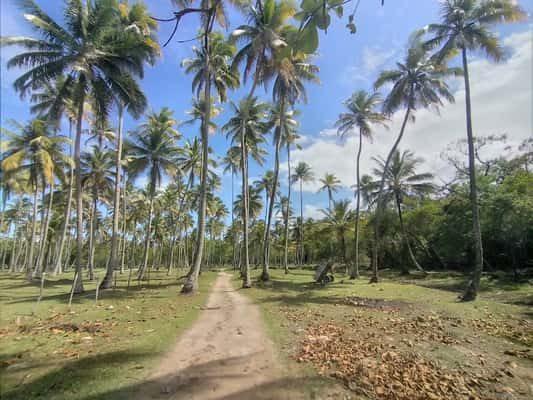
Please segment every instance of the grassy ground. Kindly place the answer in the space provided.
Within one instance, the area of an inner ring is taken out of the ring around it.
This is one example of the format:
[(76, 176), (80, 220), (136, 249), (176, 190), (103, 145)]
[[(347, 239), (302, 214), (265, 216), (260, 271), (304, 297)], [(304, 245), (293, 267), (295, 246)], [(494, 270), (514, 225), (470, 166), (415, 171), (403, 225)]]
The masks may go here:
[[(70, 311), (67, 305), (72, 276), (68, 274), (55, 278), (46, 279), (43, 297), (36, 310), (35, 306), (39, 291), (39, 283), (28, 284), (22, 275), (0, 273), (0, 398), (25, 400), (36, 399), (72, 400), (106, 399), (106, 393), (113, 393), (112, 399), (129, 399), (133, 387), (149, 373), (150, 367), (160, 354), (170, 346), (181, 332), (191, 324), (206, 301), (209, 289), (217, 273), (203, 273), (200, 282), (200, 293), (195, 296), (180, 296), (176, 276), (167, 277), (165, 272), (153, 271), (149, 282), (139, 286), (135, 280), (130, 289), (126, 290), (127, 274), (118, 275), (116, 290), (100, 291), (98, 304), (94, 303), (96, 282), (85, 282), (86, 293), (81, 297), (75, 297)], [(103, 278), (103, 271), (98, 271), (99, 276)]]
[(533, 394), (533, 287), (529, 284), (515, 285), (510, 283), (484, 280), (479, 300), (471, 303), (459, 303), (456, 299), (464, 284), (462, 277), (446, 274), (432, 274), (425, 278), (413, 276), (406, 279), (391, 275), (385, 277), (381, 283), (369, 285), (367, 277), (352, 282), (338, 273), (334, 283), (323, 287), (312, 284), (312, 271), (294, 270), (287, 276), (281, 271), (272, 270), (272, 284), (264, 285), (258, 283), (251, 289), (244, 292), (260, 305), (272, 339), (280, 346), (288, 364), (300, 363), (310, 379), (317, 376), (333, 377), (351, 391), (338, 395), (338, 398), (421, 399), (530, 399)]

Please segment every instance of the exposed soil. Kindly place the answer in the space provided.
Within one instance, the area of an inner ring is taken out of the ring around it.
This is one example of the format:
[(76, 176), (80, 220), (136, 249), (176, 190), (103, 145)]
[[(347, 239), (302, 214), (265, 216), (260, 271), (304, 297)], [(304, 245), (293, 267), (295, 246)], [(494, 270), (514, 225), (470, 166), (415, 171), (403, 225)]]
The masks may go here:
[(138, 399), (186, 399), (190, 400), (231, 399), (304, 399), (305, 396), (297, 385), (298, 378), (293, 378), (284, 370), (276, 356), (274, 345), (265, 335), (258, 307), (232, 287), (229, 274), (221, 273), (214, 285), (206, 306), (193, 326), (183, 334), (171, 351), (162, 358), (149, 380), (141, 389), (136, 397)]

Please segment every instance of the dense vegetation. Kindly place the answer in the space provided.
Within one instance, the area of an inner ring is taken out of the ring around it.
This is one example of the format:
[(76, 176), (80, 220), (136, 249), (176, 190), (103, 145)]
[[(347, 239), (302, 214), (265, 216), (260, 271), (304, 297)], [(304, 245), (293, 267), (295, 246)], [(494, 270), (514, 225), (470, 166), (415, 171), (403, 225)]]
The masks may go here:
[[(156, 20), (150, 17), (144, 4), (112, 0), (66, 1), (63, 22), (54, 20), (31, 0), (20, 1), (26, 19), (35, 29), (35, 37), (2, 37), (1, 46), (16, 45), (24, 49), (7, 63), (27, 70), (13, 83), (18, 92), (31, 100), (35, 119), (2, 128), (2, 194), (0, 268), (26, 273), (29, 279), (74, 269), (73, 292), (84, 292), (83, 279), (93, 280), (95, 267), (107, 268), (100, 288), (111, 288), (114, 272), (135, 269), (139, 280), (145, 279), (149, 269), (189, 268), (182, 292), (197, 290), (200, 271), (214, 265), (232, 265), (241, 270), (244, 288), (251, 285), (250, 264), (262, 268), (261, 281), (270, 280), (269, 266), (305, 265), (335, 259), (353, 279), (358, 277), (360, 268), (372, 268), (372, 281), (379, 280), (379, 271), (389, 267), (406, 274), (413, 270), (455, 269), (472, 275), (463, 299), (476, 299), (482, 270), (511, 272), (516, 280), (531, 272), (533, 255), (533, 140), (526, 141), (509, 153), (492, 159), (484, 154), (485, 146), (503, 137), (477, 137), (472, 122), (467, 55), (476, 50), (495, 60), (502, 59), (502, 51), (491, 25), (523, 20), (526, 14), (512, 1), (451, 0), (443, 3), (441, 22), (414, 33), (405, 56), (395, 70), (383, 71), (373, 86), (383, 94), (358, 91), (339, 108), (338, 129), (341, 135), (358, 135), (359, 145), (357, 159), (356, 210), (351, 209), (350, 200), (334, 198), (340, 183), (333, 172), (318, 178), (306, 163), (291, 166), (290, 153), (298, 144), (298, 103), (307, 101), (306, 86), (318, 82), (319, 72), (312, 59), (319, 46), (318, 31), (325, 31), (335, 18), (342, 18), (347, 2), (335, 0), (305, 0), (297, 7), (289, 1), (230, 2), (242, 12), (246, 23), (224, 37), (228, 3), (221, 0), (175, 1), (178, 10), (166, 21), (178, 27), (182, 18), (198, 17), (202, 27), (192, 58), (182, 61), (184, 72), (192, 76), (193, 106), (188, 123), (199, 125), (198, 139), (183, 141), (173, 111), (167, 108), (146, 113), (147, 100), (139, 85), (145, 64), (155, 64), (160, 54)], [(455, 180), (440, 185), (418, 156), (400, 144), (418, 110), (442, 108), (454, 100), (447, 82), (454, 77), (463, 77), (466, 90), (466, 139), (442, 151), (456, 171)], [(372, 152), (366, 142), (378, 125), (387, 125), (394, 113), (403, 113), (403, 125), (386, 159), (376, 159), (374, 171), (359, 171), (360, 151)], [(319, 178), (330, 199), (319, 221), (303, 218), (303, 184)], [(243, 193), (236, 193), (230, 209), (215, 195), (222, 182), (215, 169), (220, 163), (233, 178), (241, 177)], [(209, 134), (225, 134), (228, 140), (227, 154), (215, 154), (209, 146)], [(269, 169), (259, 181), (249, 182), (249, 165), (252, 161)], [(279, 191), (282, 158), (286, 158), (290, 182), (287, 194)], [(136, 130), (124, 133), (123, 122), (125, 112), (140, 120)], [(244, 85), (250, 90), (239, 102), (229, 102), (228, 93)], [(263, 86), (271, 92), (271, 102), (260, 101), (255, 92)], [(233, 111), (228, 121), (218, 119), (222, 104)], [(462, 68), (446, 65), (459, 53)], [(354, 14), (347, 16), (349, 30), (355, 33)], [(67, 119), (71, 132), (60, 131), (61, 119)], [(274, 154), (274, 166), (264, 165), (267, 153)], [(149, 178), (146, 187), (137, 186), (141, 175)], [(162, 189), (163, 176), (172, 182)]]

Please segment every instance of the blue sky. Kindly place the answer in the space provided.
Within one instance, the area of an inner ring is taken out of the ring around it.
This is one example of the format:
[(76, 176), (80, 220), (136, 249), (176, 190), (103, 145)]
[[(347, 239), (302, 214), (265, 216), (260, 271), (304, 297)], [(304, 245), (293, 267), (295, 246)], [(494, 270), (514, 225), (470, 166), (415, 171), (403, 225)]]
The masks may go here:
[[(352, 138), (341, 142), (332, 128), (338, 115), (342, 110), (342, 103), (354, 90), (371, 89), (372, 83), (381, 70), (391, 66), (403, 57), (406, 42), (412, 31), (438, 19), (439, 3), (435, 0), (388, 0), (382, 8), (378, 0), (362, 0), (356, 16), (357, 34), (351, 35), (345, 27), (346, 21), (335, 19), (327, 34), (321, 34), (319, 51), (314, 60), (320, 69), (321, 85), (308, 84), (309, 103), (297, 105), (301, 115), (302, 150), (294, 152), (293, 162), (305, 161), (310, 164), (318, 178), (329, 172), (336, 173), (347, 188), (354, 183), (353, 155), (355, 143)], [(527, 23), (496, 27), (509, 53), (507, 63), (496, 65), (474, 57), (472, 64), (472, 86), (474, 105), (474, 127), (477, 135), (508, 133), (510, 146), (516, 146), (522, 139), (532, 135), (531, 54), (532, 45), (531, 18)], [(177, 119), (186, 121), (191, 102), (191, 77), (186, 75), (180, 67), (181, 60), (189, 56), (192, 43), (179, 44), (175, 41), (194, 37), (198, 29), (198, 21), (194, 18), (185, 18), (175, 38), (164, 50), (162, 59), (153, 67), (148, 67), (142, 84), (152, 108), (157, 110), (164, 106), (172, 108)], [(448, 143), (464, 137), (464, 96), (461, 81), (451, 82), (457, 98), (456, 104), (443, 109), (440, 116), (425, 111), (419, 112), (417, 123), (409, 127), (402, 147), (408, 147), (427, 161), (423, 168), (437, 174), (440, 180), (450, 179), (450, 169), (439, 156)], [(30, 118), (28, 101), (20, 99), (12, 88), (12, 83), (21, 71), (5, 69), (6, 59), (17, 53), (15, 48), (1, 48), (1, 124), (11, 117), (22, 122)], [(362, 168), (364, 173), (372, 172), (371, 156), (383, 156), (389, 147), (397, 130), (398, 121), (395, 116), (389, 131), (377, 130), (374, 141), (365, 143)], [(1, 35), (22, 35), (31, 33), (13, 0), (1, 0)], [(326, 193), (317, 194), (318, 183), (306, 184), (304, 197), (306, 216), (319, 216), (318, 209), (327, 206)], [(170, 16), (172, 9), (170, 0), (147, 0), (147, 5), (152, 15), (163, 18)], [(60, 0), (37, 0), (38, 4), (56, 18), (61, 19)], [(211, 145), (219, 155), (223, 156), (230, 143), (219, 132), (211, 138)], [(230, 176), (224, 176), (222, 189), (219, 194), (229, 207), (231, 197)], [(264, 168), (251, 164), (250, 178), (257, 178), (267, 169), (272, 169), (273, 160), (269, 156)], [(232, 10), (228, 34), (245, 20), (241, 15)], [(162, 23), (159, 32), (160, 41), (165, 42), (172, 28), (171, 24)], [(198, 135), (198, 126), (186, 126), (181, 129), (186, 139)], [(231, 98), (237, 102), (250, 88), (245, 87), (232, 94)], [(140, 122), (127, 118), (125, 124), (126, 130), (132, 129)], [(533, 10), (531, 2), (518, 1), (530, 14)], [(345, 188), (336, 196), (345, 198), (354, 196)], [(228, 113), (222, 113), (217, 122), (221, 125), (228, 119)], [(268, 100), (270, 96), (269, 91), (259, 90), (258, 94)], [(286, 174), (284, 174), (282, 191), (286, 190)], [(496, 153), (503, 149), (494, 148), (489, 150)]]

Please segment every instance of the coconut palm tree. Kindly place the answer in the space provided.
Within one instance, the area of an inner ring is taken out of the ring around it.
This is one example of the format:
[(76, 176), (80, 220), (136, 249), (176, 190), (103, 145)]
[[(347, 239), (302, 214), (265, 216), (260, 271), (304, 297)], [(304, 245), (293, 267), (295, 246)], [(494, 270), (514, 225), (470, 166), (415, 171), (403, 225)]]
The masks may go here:
[[(431, 192), (434, 187), (431, 182), (433, 175), (429, 173), (417, 173), (416, 169), (424, 160), (415, 157), (411, 151), (407, 150), (403, 152), (396, 150), (394, 154), (387, 170), (384, 170), (385, 166), (385, 160), (378, 158), (372, 158), (379, 165), (373, 171), (376, 176), (385, 176), (386, 184), (382, 194), (384, 203), (394, 202), (397, 209), (403, 241), (407, 248), (410, 259), (414, 266), (420, 271), (425, 272), (416, 259), (411, 247), (404, 224), (402, 212), (402, 207), (403, 199), (408, 197), (425, 195)], [(409, 273), (408, 269), (402, 264), (402, 271), (407, 274)]]
[(92, 205), (89, 241), (88, 271), (90, 280), (94, 280), (94, 257), (96, 236), (98, 225), (97, 211), (98, 203), (102, 198), (109, 198), (113, 192), (114, 182), (113, 178), (114, 154), (108, 150), (102, 149), (98, 145), (93, 145), (90, 151), (86, 151), (82, 155), (81, 165), (83, 174), (82, 179), (82, 184), (83, 188), (89, 190), (92, 195)]
[[(401, 108), (405, 108), (404, 118), (398, 135), (385, 161), (384, 171), (388, 170), (390, 162), (404, 135), (408, 121), (414, 119), (414, 114), (418, 109), (431, 108), (438, 110), (444, 103), (443, 99), (449, 102), (454, 102), (454, 98), (443, 78), (451, 76), (460, 76), (463, 71), (459, 68), (449, 68), (429, 57), (428, 49), (420, 42), (420, 35), (415, 35), (412, 39), (404, 63), (397, 63), (397, 69), (383, 71), (379, 76), (374, 85), (376, 89), (386, 84), (392, 84), (392, 88), (382, 104), (385, 115), (390, 115)], [(379, 226), (380, 221), (384, 208), (382, 197), (386, 177), (382, 175), (377, 195), (376, 216), (375, 227)], [(373, 258), (374, 266), (371, 281), (375, 283), (378, 279), (377, 253), (380, 245), (376, 242), (374, 248), (375, 253)]]
[[(74, 154), (76, 183), (77, 232), (76, 245), (76, 278), (73, 284), (76, 294), (84, 291), (81, 277), (83, 241), (83, 208), (81, 174), (81, 154), (82, 128), (85, 101), (91, 92), (96, 106), (94, 111), (97, 115), (107, 116), (114, 99), (119, 99), (134, 114), (138, 115), (145, 106), (146, 100), (134, 77), (143, 75), (144, 50), (120, 25), (116, 3), (104, 0), (85, 2), (74, 0), (67, 1), (64, 12), (65, 22), (64, 26), (54, 20), (32, 0), (26, 0), (21, 4), (25, 12), (25, 18), (40, 35), (40, 39), (29, 37), (2, 37), (0, 45), (17, 45), (27, 50), (11, 58), (8, 62), (8, 67), (26, 67), (30, 69), (15, 80), (14, 87), (23, 96), (30, 90), (38, 89), (62, 75), (66, 75), (66, 87), (72, 87), (77, 106), (75, 148)], [(63, 104), (62, 98), (70, 94), (65, 91), (57, 97), (57, 104)]]
[[(236, 174), (240, 169), (240, 150), (238, 146), (233, 146), (228, 149), (225, 156), (222, 161), (224, 168), (223, 172), (226, 173), (231, 172), (231, 191), (232, 205), (235, 201), (234, 186), (234, 179)], [(236, 235), (233, 235), (233, 241), (232, 254), (233, 264), (235, 268), (237, 263), (236, 254), (237, 239)], [(231, 207), (231, 226), (234, 227), (234, 207)]]
[(360, 191), (360, 159), (362, 151), (363, 136), (371, 140), (373, 125), (380, 125), (385, 126), (387, 119), (384, 115), (376, 110), (381, 101), (380, 95), (375, 92), (370, 94), (363, 90), (353, 93), (348, 100), (344, 102), (347, 112), (341, 113), (336, 123), (339, 135), (344, 137), (351, 133), (358, 134), (359, 138), (356, 153), (356, 195), (355, 228), (354, 242), (355, 246), (355, 263), (350, 278), (354, 279), (359, 276), (359, 229), (361, 200), (359, 195)]
[(315, 178), (310, 167), (307, 163), (303, 162), (299, 162), (294, 171), (294, 174), (290, 178), (293, 183), (299, 182), (300, 190), (300, 217), (302, 225), (300, 231), (300, 262), (303, 264), (305, 256), (304, 242), (303, 213), (303, 183), (313, 182)]
[(265, 224), (268, 217), (267, 215), (268, 211), (268, 205), (270, 200), (270, 195), (271, 195), (274, 178), (274, 172), (271, 170), (267, 170), (260, 180), (254, 181), (254, 185), (260, 192), (264, 192), (265, 196)]
[(425, 43), (430, 48), (440, 47), (434, 57), (439, 62), (453, 56), (457, 50), (461, 55), (464, 74), (467, 136), (469, 168), (470, 200), (472, 215), (475, 262), (471, 280), (462, 298), (465, 301), (475, 300), (478, 292), (483, 266), (483, 250), (475, 170), (475, 154), (474, 143), (475, 139), (473, 129), (470, 81), (468, 63), (468, 51), (482, 51), (487, 57), (497, 61), (502, 60), (504, 55), (498, 36), (490, 31), (490, 26), (504, 22), (508, 23), (526, 20), (528, 15), (513, 0), (499, 0), (495, 1), (479, 0), (448, 0), (441, 5), (441, 22), (429, 25), (422, 31), (430, 33), (434, 36)]
[(151, 232), (151, 226), (153, 218), (155, 196), (164, 175), (174, 177), (178, 172), (176, 161), (178, 150), (174, 142), (182, 136), (175, 128), (176, 122), (169, 108), (163, 108), (158, 112), (153, 111), (147, 115), (147, 121), (143, 124), (133, 134), (133, 141), (127, 144), (129, 158), (128, 171), (131, 178), (137, 178), (142, 172), (147, 172), (148, 180), (149, 211), (144, 246), (143, 261), (138, 273), (139, 279), (144, 279), (148, 261)]
[(341, 182), (335, 175), (330, 173), (326, 173), (323, 178), (320, 178), (319, 181), (322, 185), (317, 192), (327, 191), (328, 195), (328, 209), (331, 211), (333, 203), (333, 193), (338, 191), (341, 186)]
[(326, 228), (337, 236), (340, 246), (341, 253), (344, 264), (347, 265), (346, 247), (345, 237), (348, 230), (349, 230), (352, 223), (352, 218), (353, 214), (350, 210), (350, 200), (342, 200), (337, 202), (334, 200), (332, 206), (326, 210), (321, 210), (324, 215), (325, 219)]
[(220, 100), (225, 101), (227, 97), (227, 90), (236, 88), (240, 85), (238, 73), (230, 68), (229, 62), (235, 51), (234, 47), (225, 42), (221, 34), (212, 34), (213, 23), (217, 20), (220, 25), (226, 26), (224, 5), (222, 1), (210, 1), (204, 0), (199, 3), (211, 10), (203, 19), (204, 25), (203, 43), (201, 49), (193, 49), (196, 57), (186, 60), (182, 63), (187, 73), (193, 74), (192, 91), (199, 94), (203, 89), (203, 95), (198, 97), (203, 99), (205, 105), (201, 109), (202, 174), (201, 175), (198, 217), (197, 237), (191, 270), (187, 280), (182, 288), (182, 293), (188, 293), (198, 290), (198, 276), (200, 272), (204, 246), (208, 184), (209, 142), (209, 133), (212, 128), (211, 118), (212, 114), (212, 100), (211, 87), (214, 86)]
[(289, 198), (286, 196), (281, 196), (279, 201), (276, 205), (277, 211), (282, 215), (284, 227), (285, 254), (284, 257), (285, 257), (284, 270), (287, 275), (288, 271), (288, 266), (287, 262), (288, 254), (287, 256), (288, 248), (288, 231), (289, 221), (293, 213), (293, 210), (290, 204)]
[(50, 185), (50, 189), (53, 190), (57, 164), (57, 160), (61, 160), (66, 163), (71, 163), (70, 158), (62, 154), (61, 144), (69, 143), (69, 138), (59, 135), (53, 136), (49, 125), (44, 120), (36, 119), (28, 122), (25, 126), (13, 120), (8, 121), (18, 132), (13, 131), (3, 128), (1, 130), (2, 135), (8, 138), (4, 143), (6, 150), (1, 161), (2, 174), (15, 174), (27, 180), (27, 186), (33, 194), (33, 210), (31, 234), (27, 262), (25, 267), (30, 277), (34, 271), (34, 253), (37, 224), (38, 193), (40, 188), (44, 191), (46, 185)]
[(269, 104), (262, 102), (258, 102), (256, 97), (248, 97), (240, 101), (238, 106), (232, 102), (231, 106), (235, 115), (222, 127), (234, 144), (239, 142), (241, 153), (242, 195), (243, 206), (242, 209), (243, 233), (243, 258), (244, 262), (242, 267), (244, 272), (243, 283), (243, 287), (247, 288), (251, 287), (251, 282), (249, 270), (248, 226), (249, 228), (248, 170), (249, 154), (254, 153), (253, 149), (257, 147), (265, 141), (264, 134), (269, 130), (270, 126), (267, 120), (268, 110)]

